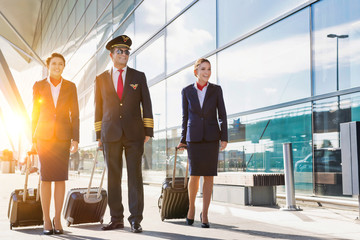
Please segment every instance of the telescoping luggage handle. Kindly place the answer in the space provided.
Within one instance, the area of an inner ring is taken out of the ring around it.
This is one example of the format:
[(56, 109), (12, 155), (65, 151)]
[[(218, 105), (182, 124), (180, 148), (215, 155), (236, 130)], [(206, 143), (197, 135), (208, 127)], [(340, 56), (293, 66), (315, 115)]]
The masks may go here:
[[(27, 201), (26, 200), (28, 188), (28, 178), (30, 170), (30, 165), (31, 157), (35, 157), (33, 156), (37, 154), (36, 153), (35, 151), (28, 151), (27, 154), (26, 169), (25, 181), (24, 188), (23, 198), (23, 202)], [(39, 197), (40, 185), (40, 174), (39, 177), (38, 186), (36, 196), (36, 201), (39, 201), (40, 195)]]
[(88, 187), (86, 194), (84, 198), (84, 201), (88, 203), (96, 203), (102, 200), (101, 192), (102, 190), (103, 181), (106, 170), (106, 163), (103, 170), (99, 188), (96, 194), (97, 195), (93, 194), (90, 193), (91, 189), (92, 182), (96, 166), (98, 157), (99, 151), (103, 151), (101, 147), (98, 147), (96, 151), (96, 153), (93, 166), (91, 175)]
[[(177, 157), (177, 153), (179, 149), (186, 149), (186, 146), (182, 146), (180, 147), (175, 147), (175, 153), (174, 164), (172, 180), (172, 188), (176, 187), (175, 186), (175, 182), (176, 168)], [(186, 171), (184, 181), (184, 188), (186, 188), (188, 179), (188, 161), (187, 159)]]

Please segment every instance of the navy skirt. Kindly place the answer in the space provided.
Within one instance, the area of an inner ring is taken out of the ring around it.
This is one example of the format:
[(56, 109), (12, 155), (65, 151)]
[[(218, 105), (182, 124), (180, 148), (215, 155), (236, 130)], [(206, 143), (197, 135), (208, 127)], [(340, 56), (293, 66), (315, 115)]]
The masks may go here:
[(40, 164), (40, 176), (42, 181), (63, 181), (68, 180), (68, 170), (70, 151), (70, 147), (71, 141), (49, 140), (37, 140), (37, 150), (39, 158)]
[(192, 176), (217, 176), (217, 170), (219, 150), (219, 141), (215, 141), (207, 142), (204, 141), (200, 142), (187, 142), (187, 149), (189, 161), (189, 174)]

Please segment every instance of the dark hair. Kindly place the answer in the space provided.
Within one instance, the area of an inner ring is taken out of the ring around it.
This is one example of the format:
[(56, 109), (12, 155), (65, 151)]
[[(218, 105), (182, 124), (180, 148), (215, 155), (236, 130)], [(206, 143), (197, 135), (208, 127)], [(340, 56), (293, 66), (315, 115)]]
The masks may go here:
[(200, 65), (205, 62), (209, 63), (211, 65), (210, 61), (208, 59), (204, 58), (200, 58), (195, 62), (194, 67), (194, 75), (197, 77), (195, 73), (195, 70), (196, 72), (199, 66)]
[(50, 63), (51, 60), (56, 57), (60, 58), (64, 61), (64, 65), (65, 65), (65, 61), (66, 63), (64, 56), (59, 53), (53, 52), (55, 53), (50, 54), (52, 55), (46, 59), (46, 66), (49, 67)]

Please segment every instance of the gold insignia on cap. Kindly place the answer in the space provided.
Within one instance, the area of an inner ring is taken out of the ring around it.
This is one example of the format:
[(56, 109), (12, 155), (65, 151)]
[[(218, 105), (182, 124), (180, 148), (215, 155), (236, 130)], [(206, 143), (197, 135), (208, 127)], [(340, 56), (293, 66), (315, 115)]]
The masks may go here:
[(126, 41), (130, 38), (128, 37), (123, 35), (121, 36), (124, 42), (128, 42)]
[(132, 87), (135, 91), (138, 86), (138, 84), (130, 84), (131, 88)]

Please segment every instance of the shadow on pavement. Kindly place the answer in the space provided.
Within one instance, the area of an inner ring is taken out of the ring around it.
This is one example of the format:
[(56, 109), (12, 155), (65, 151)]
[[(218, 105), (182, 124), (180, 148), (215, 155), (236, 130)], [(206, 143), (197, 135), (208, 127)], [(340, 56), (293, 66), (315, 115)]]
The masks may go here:
[[(235, 232), (241, 234), (253, 236), (263, 237), (276, 239), (303, 240), (322, 240), (325, 238), (323, 237), (317, 237), (305, 235), (290, 234), (286, 234), (273, 232), (264, 231), (252, 230), (239, 229), (239, 227), (235, 226), (217, 224), (213, 223), (210, 223), (210, 227), (214, 229), (216, 229)], [(186, 239), (217, 239), (215, 238), (205, 238), (190, 236), (180, 235)], [(169, 223), (179, 225), (184, 225), (184, 222), (174, 221), (166, 221)], [(194, 226), (189, 226), (189, 228), (195, 227), (193, 228), (200, 227), (201, 223), (199, 221), (195, 221)], [(165, 234), (167, 233), (162, 233)], [(183, 238), (178, 238), (181, 239)]]
[[(53, 234), (48, 236), (54, 238), (58, 239), (62, 239), (81, 240), (104, 240), (107, 238), (101, 238), (84, 235), (83, 236), (77, 235), (72, 234), (72, 231), (64, 230), (64, 234), (58, 235)], [(15, 228), (11, 231), (15, 231), (28, 235), (39, 235), (46, 236), (41, 232), (43, 232), (43, 228), (42, 227), (40, 228), (25, 228), (17, 229)], [(85, 229), (94, 230), (101, 230), (100, 227), (95, 229), (94, 227), (95, 225), (91, 226), (88, 226), (84, 228), (85, 227), (81, 226)]]

